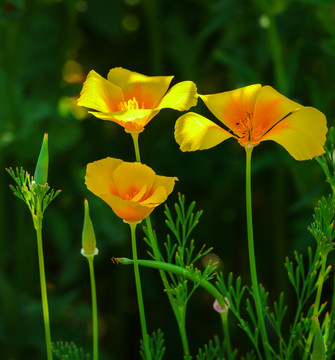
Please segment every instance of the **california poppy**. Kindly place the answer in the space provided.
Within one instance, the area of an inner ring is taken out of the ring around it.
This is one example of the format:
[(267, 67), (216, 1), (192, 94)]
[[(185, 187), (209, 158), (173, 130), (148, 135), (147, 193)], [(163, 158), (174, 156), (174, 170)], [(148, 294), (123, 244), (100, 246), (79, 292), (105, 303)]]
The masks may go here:
[(86, 173), (85, 182), (88, 189), (107, 203), (112, 208), (116, 215), (123, 219), (126, 222), (140, 222), (145, 218), (159, 205), (164, 202), (172, 191), (175, 183), (178, 179), (175, 177), (168, 177), (156, 175), (154, 171), (149, 167), (143, 164), (136, 162), (125, 162), (119, 159), (112, 158), (108, 157), (88, 164)]
[(119, 67), (110, 70), (106, 80), (93, 70), (89, 73), (85, 82), (77, 104), (97, 111), (89, 111), (99, 119), (112, 121), (122, 126), (128, 132), (132, 133), (141, 132), (149, 121), (163, 108), (170, 108), (182, 111), (187, 110), (191, 107), (196, 105), (197, 101), (197, 90), (195, 84), (191, 81), (184, 81), (176, 84), (168, 91), (169, 86), (174, 76), (147, 76)]
[(185, 114), (178, 119), (175, 126), (175, 138), (182, 151), (191, 151), (207, 149), (215, 146), (233, 136), (243, 147), (255, 147), (262, 141), (271, 140), (275, 141), (281, 145), (297, 160), (307, 160), (324, 153), (323, 147), (326, 139), (327, 125), (326, 118), (323, 113), (312, 107), (305, 107), (293, 101), (282, 95), (270, 86), (263, 86), (256, 84), (231, 91), (208, 95), (199, 95), (211, 112), (223, 123), (224, 127), (219, 126), (210, 120), (198, 114), (191, 112)]

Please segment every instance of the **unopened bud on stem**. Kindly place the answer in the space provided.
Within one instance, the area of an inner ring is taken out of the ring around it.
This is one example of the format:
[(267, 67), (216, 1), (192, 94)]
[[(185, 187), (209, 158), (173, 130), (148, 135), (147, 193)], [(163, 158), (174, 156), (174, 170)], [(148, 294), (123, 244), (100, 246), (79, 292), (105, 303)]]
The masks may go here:
[(82, 248), (81, 252), (83, 256), (87, 257), (90, 256), (94, 256), (98, 254), (98, 250), (96, 247), (96, 240), (93, 226), (89, 213), (89, 207), (87, 199), (85, 199), (84, 203), (85, 209), (84, 222), (82, 236)]
[(47, 183), (48, 173), (49, 156), (48, 151), (48, 134), (46, 133), (45, 132), (42, 145), (40, 153), (38, 159), (34, 175), (34, 181), (38, 184), (43, 185)]

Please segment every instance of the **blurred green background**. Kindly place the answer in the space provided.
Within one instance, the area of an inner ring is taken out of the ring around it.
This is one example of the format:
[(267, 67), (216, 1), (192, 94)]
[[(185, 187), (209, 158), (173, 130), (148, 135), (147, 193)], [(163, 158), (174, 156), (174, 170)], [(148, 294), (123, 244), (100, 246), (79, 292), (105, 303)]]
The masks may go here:
[[(193, 80), (202, 94), (224, 91), (255, 83), (268, 84), (299, 103), (316, 107), (325, 113), (331, 126), (335, 113), (335, 2), (325, 0), (182, 0), (178, 1), (156, 0), (2, 0), (0, 10), (0, 241), (0, 358), (7, 360), (45, 359), (45, 349), (35, 234), (28, 209), (7, 187), (11, 180), (3, 168), (21, 166), (33, 173), (44, 133), (48, 131), (50, 156), (49, 185), (63, 191), (46, 212), (44, 222), (44, 247), (53, 340), (74, 340), (79, 346), (91, 351), (90, 323), (91, 319), (89, 278), (87, 262), (80, 254), (84, 198), (88, 198), (100, 252), (95, 261), (99, 304), (101, 359), (138, 360), (140, 332), (132, 268), (113, 265), (110, 259), (114, 256), (131, 256), (129, 229), (106, 204), (88, 192), (84, 184), (86, 163), (109, 156), (131, 161), (135, 159), (131, 137), (118, 125), (97, 119), (75, 104), (88, 71), (93, 69), (105, 77), (110, 68), (119, 66), (148, 75), (175, 75), (174, 82)], [(173, 138), (174, 123), (181, 114), (172, 110), (163, 110), (148, 125), (140, 137), (141, 159), (159, 174), (179, 177), (175, 190), (168, 200), (170, 207), (177, 200), (177, 192), (185, 193), (187, 202), (195, 200), (204, 213), (194, 236), (199, 247), (203, 243), (213, 247), (225, 273), (232, 271), (249, 284), (244, 195), (244, 150), (232, 139), (210, 150), (183, 154)], [(283, 258), (295, 249), (304, 252), (308, 245), (314, 245), (306, 228), (312, 220), (312, 212), (317, 200), (329, 191), (321, 170), (315, 161), (297, 162), (278, 144), (265, 142), (255, 149), (253, 157), (253, 183), (254, 227), (259, 279), (270, 291), (271, 302), (285, 289), (291, 310), (295, 308), (294, 295), (286, 278)], [(143, 268), (142, 277), (149, 332), (161, 328), (165, 335), (167, 350), (166, 359), (182, 359), (182, 350), (175, 323), (157, 273)], [(212, 309), (212, 298), (200, 289), (191, 301), (187, 317), (190, 345), (193, 353), (216, 334), (221, 334), (219, 319)], [(155, 210), (152, 220), (162, 245), (167, 231), (162, 206)], [(239, 347), (241, 356), (250, 346), (231, 316), (233, 347)], [(147, 256), (142, 232), (139, 228), (138, 239), (141, 257)], [(194, 110), (212, 119), (213, 115), (200, 102)], [(331, 282), (327, 282), (325, 292), (331, 292)]]

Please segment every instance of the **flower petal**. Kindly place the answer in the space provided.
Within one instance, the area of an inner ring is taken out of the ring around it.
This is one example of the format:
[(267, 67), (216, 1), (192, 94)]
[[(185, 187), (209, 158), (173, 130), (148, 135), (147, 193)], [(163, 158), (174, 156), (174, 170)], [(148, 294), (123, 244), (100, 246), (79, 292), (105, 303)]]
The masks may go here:
[(150, 214), (158, 204), (153, 204), (144, 206), (136, 202), (124, 200), (112, 194), (103, 194), (99, 197), (102, 199), (110, 206), (117, 216), (126, 221), (135, 222), (140, 221), (150, 215)]
[(145, 194), (147, 190), (147, 185), (145, 184), (140, 190), (131, 200), (132, 201), (136, 202), (140, 202), (140, 201)]
[(141, 202), (141, 205), (148, 206), (156, 205), (159, 204), (163, 203), (167, 199), (168, 195), (165, 188), (163, 186), (159, 186), (161, 187), (156, 188), (151, 196)]
[[(112, 114), (111, 114), (115, 120), (128, 122), (129, 121), (134, 121), (142, 123), (144, 123), (147, 118), (153, 113), (155, 112), (155, 115), (159, 112), (152, 109), (129, 109), (131, 110), (119, 111)], [(144, 121), (141, 120), (145, 119), (144, 120)]]
[(145, 205), (146, 204), (150, 204), (161, 203), (165, 201), (169, 195), (173, 190), (175, 183), (175, 181), (179, 181), (177, 177), (168, 177), (156, 175), (155, 183), (154, 183), (153, 187), (153, 191), (152, 195), (148, 197), (148, 198), (141, 202), (141, 204)]
[(326, 139), (327, 125), (327, 120), (323, 113), (312, 107), (303, 107), (288, 116), (277, 124), (267, 133), (262, 138), (262, 140), (271, 140), (275, 141), (281, 145), (297, 160), (306, 160), (311, 159), (316, 156), (319, 156), (325, 152), (323, 148)]
[(213, 147), (233, 136), (228, 132), (206, 118), (193, 112), (189, 112), (180, 117), (175, 124), (175, 138), (182, 151), (191, 151), (208, 149)]
[(264, 86), (258, 92), (253, 115), (253, 123), (254, 129), (262, 129), (262, 135), (268, 131), (273, 126), (283, 118), (289, 114), (289, 113), (293, 112), (302, 107), (303, 106), (289, 99), (274, 89), (270, 86)]
[(126, 101), (135, 98), (140, 107), (144, 107), (145, 109), (154, 108), (158, 105), (166, 92), (174, 76), (147, 76), (119, 67), (110, 70), (107, 77), (109, 81), (122, 89)]
[[(155, 172), (149, 167), (143, 164), (134, 162), (134, 163), (123, 162), (114, 172), (113, 177), (113, 181), (115, 185), (118, 195), (122, 198), (129, 194), (130, 190), (134, 192), (134, 197), (145, 185), (147, 194), (151, 190), (155, 180)], [(132, 201), (132, 198), (128, 199)]]
[(79, 106), (83, 106), (92, 109), (107, 113), (116, 111), (118, 110), (117, 105), (123, 101), (123, 94), (121, 89), (117, 86), (113, 84), (99, 75), (99, 74), (92, 70), (88, 75), (84, 85), (77, 103)]
[(108, 157), (104, 159), (100, 160), (87, 164), (85, 180), (88, 189), (96, 195), (100, 196), (98, 195), (105, 193), (109, 193), (111, 186), (114, 186), (112, 175), (116, 168), (124, 162), (122, 160)]
[(161, 101), (157, 107), (158, 109), (166, 108), (170, 108), (181, 111), (187, 110), (197, 104), (197, 89), (195, 84), (191, 81), (184, 81), (179, 83), (178, 83), (171, 88), (166, 94)]
[(230, 91), (215, 94), (205, 95), (198, 95), (204, 102), (210, 111), (224, 124), (230, 129), (234, 129), (236, 122), (238, 122), (242, 119), (244, 119), (247, 113), (252, 113), (254, 109), (255, 100), (259, 91), (263, 87), (259, 84), (255, 84), (241, 88)]
[(114, 122), (125, 128), (129, 132), (136, 131), (143, 129), (147, 124), (160, 110), (134, 109), (132, 110), (120, 111), (112, 113), (105, 113), (89, 111), (91, 114), (100, 119)]

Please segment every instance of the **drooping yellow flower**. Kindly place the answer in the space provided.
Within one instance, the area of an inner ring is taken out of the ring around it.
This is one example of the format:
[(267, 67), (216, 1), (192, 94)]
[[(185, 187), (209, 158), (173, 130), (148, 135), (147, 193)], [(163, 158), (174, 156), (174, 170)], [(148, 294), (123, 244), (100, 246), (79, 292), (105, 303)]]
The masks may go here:
[(307, 160), (324, 153), (323, 147), (326, 139), (327, 123), (324, 114), (314, 108), (303, 106), (285, 97), (269, 86), (263, 86), (256, 84), (231, 91), (209, 95), (199, 95), (211, 112), (222, 122), (226, 130), (208, 119), (198, 114), (190, 112), (185, 114), (178, 119), (175, 126), (175, 138), (182, 151), (191, 151), (208, 149), (217, 145), (230, 137), (236, 138), (243, 147), (254, 147), (262, 141), (271, 140), (275, 141), (281, 145), (297, 160)]
[(156, 175), (154, 171), (149, 167), (143, 164), (136, 162), (125, 162), (119, 159), (112, 158), (108, 157), (88, 164), (87, 167), (85, 181), (88, 189), (107, 203), (112, 208), (116, 215), (123, 219), (126, 222), (139, 222), (145, 218), (159, 205), (164, 202), (172, 191), (175, 183), (178, 179), (175, 177), (168, 177)]
[(174, 76), (147, 76), (118, 67), (110, 70), (106, 80), (93, 70), (89, 73), (85, 82), (77, 104), (95, 110), (89, 112), (98, 118), (115, 122), (123, 127), (128, 132), (132, 133), (141, 132), (149, 121), (163, 108), (170, 108), (182, 111), (187, 110), (191, 107), (196, 105), (197, 101), (197, 90), (195, 84), (191, 81), (186, 81), (178, 83), (167, 91)]

